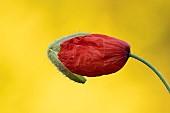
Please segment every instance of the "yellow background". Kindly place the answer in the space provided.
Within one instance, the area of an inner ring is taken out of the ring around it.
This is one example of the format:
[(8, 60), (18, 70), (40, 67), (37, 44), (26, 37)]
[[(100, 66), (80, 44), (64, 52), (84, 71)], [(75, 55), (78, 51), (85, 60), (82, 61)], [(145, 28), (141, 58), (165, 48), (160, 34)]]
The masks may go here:
[(87, 81), (84, 85), (75, 83), (64, 76), (54, 67), (46, 56), (47, 46), (57, 38), (77, 32), (84, 32), (99, 33), (113, 36), (126, 41), (131, 45), (131, 51), (136, 54), (144, 58), (154, 65), (164, 76), (170, 84), (170, 12), (170, 0), (78, 0), (1, 0), (0, 3), (0, 113), (170, 113), (170, 96), (158, 77), (148, 68), (143, 64), (131, 58), (128, 61), (124, 68), (118, 72), (110, 75), (93, 78), (87, 78)]

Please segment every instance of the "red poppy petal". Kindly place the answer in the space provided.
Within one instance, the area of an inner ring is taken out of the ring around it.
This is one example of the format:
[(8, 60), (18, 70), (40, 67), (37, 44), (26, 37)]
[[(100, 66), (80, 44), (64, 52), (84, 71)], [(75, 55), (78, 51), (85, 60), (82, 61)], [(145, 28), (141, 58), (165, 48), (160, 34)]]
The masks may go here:
[(130, 45), (127, 43), (121, 40), (111, 37), (105, 35), (97, 34), (88, 34), (90, 35), (81, 36), (68, 40), (64, 42), (60, 45), (60, 50), (58, 54), (59, 58), (60, 61), (72, 72), (80, 75), (87, 76), (91, 77), (104, 75), (109, 74), (116, 72), (122, 68), (125, 64), (129, 57), (128, 55), (130, 51)]

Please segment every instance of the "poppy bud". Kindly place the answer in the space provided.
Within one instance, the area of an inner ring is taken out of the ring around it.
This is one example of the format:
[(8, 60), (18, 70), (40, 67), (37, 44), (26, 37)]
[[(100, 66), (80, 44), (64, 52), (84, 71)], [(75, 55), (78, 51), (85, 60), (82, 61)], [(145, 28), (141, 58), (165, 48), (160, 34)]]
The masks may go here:
[(62, 42), (60, 45), (60, 50), (58, 54), (59, 57), (58, 57), (61, 62), (72, 72), (81, 75), (91, 77), (99, 76), (114, 73), (121, 69), (125, 64), (129, 57), (130, 48), (129, 44), (123, 41), (109, 36), (98, 34), (89, 34), (82, 36), (78, 36), (66, 41)]
[(119, 70), (124, 66), (127, 61), (129, 57), (131, 57), (140, 61), (145, 64), (157, 74), (157, 75), (163, 83), (169, 92), (170, 94), (170, 87), (166, 81), (160, 73), (148, 62), (142, 58), (133, 54), (130, 53), (130, 45), (124, 41), (108, 36), (100, 34), (76, 33), (78, 34), (75, 34), (60, 38), (60, 39), (55, 41), (48, 47), (47, 54), (52, 63), (67, 77), (75, 82), (84, 83), (86, 82), (86, 80), (83, 76), (93, 77), (98, 76), (105, 75), (117, 72)]

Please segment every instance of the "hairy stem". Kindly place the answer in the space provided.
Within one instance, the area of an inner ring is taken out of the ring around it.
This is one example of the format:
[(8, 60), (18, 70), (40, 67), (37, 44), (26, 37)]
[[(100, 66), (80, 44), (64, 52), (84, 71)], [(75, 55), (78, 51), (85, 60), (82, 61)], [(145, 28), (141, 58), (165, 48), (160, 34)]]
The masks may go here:
[(129, 53), (129, 57), (135, 58), (136, 59), (142, 62), (148, 66), (148, 67), (154, 71), (163, 83), (167, 89), (170, 94), (170, 87), (166, 81), (161, 74), (162, 73), (158, 73), (160, 72), (153, 66), (152, 65), (142, 58), (133, 54)]

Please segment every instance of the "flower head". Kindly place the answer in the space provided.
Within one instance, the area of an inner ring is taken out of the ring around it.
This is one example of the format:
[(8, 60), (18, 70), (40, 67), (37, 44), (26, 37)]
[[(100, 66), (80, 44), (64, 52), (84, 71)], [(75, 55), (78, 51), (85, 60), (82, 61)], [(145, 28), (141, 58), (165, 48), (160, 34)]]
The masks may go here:
[(78, 34), (74, 34), (60, 38), (59, 40), (55, 40), (54, 42), (50, 44), (47, 50), (47, 53), (48, 57), (51, 61), (58, 69), (60, 71), (67, 77), (72, 80), (79, 83), (85, 83), (86, 81), (85, 77), (84, 76), (92, 77), (104, 75), (114, 73), (121, 69), (125, 64), (127, 61), (129, 57), (131, 57), (140, 61), (145, 64), (151, 69), (155, 72), (167, 89), (170, 94), (170, 87), (169, 85), (158, 70), (148, 62), (144, 59), (131, 53), (130, 52), (130, 45), (124, 41), (108, 36), (100, 34), (76, 33)]
[(73, 73), (79, 74), (79, 75), (91, 77), (105, 75), (117, 72), (119, 70), (124, 66), (129, 57), (130, 49), (130, 45), (127, 43), (121, 40), (108, 36), (100, 34), (86, 34), (88, 35), (74, 37), (74, 38), (64, 41), (60, 44), (60, 50), (58, 53), (58, 57), (65, 67), (66, 67)]

